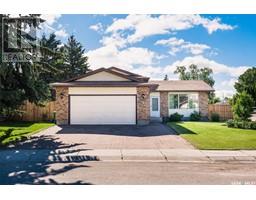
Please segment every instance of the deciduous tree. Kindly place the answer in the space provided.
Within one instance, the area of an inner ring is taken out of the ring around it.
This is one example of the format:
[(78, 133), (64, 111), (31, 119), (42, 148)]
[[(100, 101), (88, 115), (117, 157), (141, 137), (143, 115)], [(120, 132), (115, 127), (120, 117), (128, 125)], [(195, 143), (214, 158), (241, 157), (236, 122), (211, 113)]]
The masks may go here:
[(254, 67), (247, 70), (238, 78), (238, 82), (236, 82), (234, 86), (237, 92), (240, 93), (244, 91), (252, 97), (254, 102), (254, 106), (256, 106), (256, 68)]
[[(198, 69), (197, 65), (191, 64), (188, 68), (188, 69), (184, 66), (177, 66), (175, 71), (174, 72), (174, 73), (179, 75), (179, 79), (182, 80), (202, 80), (204, 81), (212, 87), (214, 87), (213, 86), (215, 82), (212, 76), (213, 71), (211, 70), (213, 69), (206, 67)], [(215, 103), (220, 101), (220, 99), (216, 97), (214, 92), (211, 92), (209, 95), (209, 103)]]

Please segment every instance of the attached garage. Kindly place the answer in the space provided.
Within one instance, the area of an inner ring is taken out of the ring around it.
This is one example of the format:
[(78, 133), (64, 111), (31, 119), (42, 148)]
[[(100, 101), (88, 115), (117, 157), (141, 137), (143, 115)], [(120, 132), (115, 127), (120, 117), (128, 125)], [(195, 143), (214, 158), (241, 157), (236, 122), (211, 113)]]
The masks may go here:
[(70, 95), (70, 124), (96, 124), (100, 125), (107, 124), (136, 124), (136, 95)]
[(56, 121), (58, 125), (110, 125), (115, 124), (119, 125), (123, 124), (128, 125), (133, 125), (137, 124), (141, 125), (149, 123), (150, 116), (149, 99), (150, 90), (156, 87), (158, 85), (148, 83), (149, 78), (121, 69), (114, 67), (102, 68), (88, 72), (85, 74), (62, 82), (50, 84), (56, 89)]

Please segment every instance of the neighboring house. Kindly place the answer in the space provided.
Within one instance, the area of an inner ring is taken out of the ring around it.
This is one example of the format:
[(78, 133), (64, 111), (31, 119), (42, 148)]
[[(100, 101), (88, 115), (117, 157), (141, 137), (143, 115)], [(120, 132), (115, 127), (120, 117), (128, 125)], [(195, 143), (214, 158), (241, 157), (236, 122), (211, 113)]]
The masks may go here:
[(187, 117), (194, 111), (200, 111), (203, 116), (208, 117), (208, 93), (215, 90), (203, 81), (197, 81), (193, 80), (185, 81), (174, 80), (168, 81), (149, 81), (149, 78), (114, 67), (108, 68), (101, 68), (76, 78), (71, 79), (67, 81), (59, 83), (53, 83), (52, 85), (56, 90), (56, 118), (58, 124), (148, 124), (153, 119), (161, 119), (168, 116), (173, 113), (177, 112)]

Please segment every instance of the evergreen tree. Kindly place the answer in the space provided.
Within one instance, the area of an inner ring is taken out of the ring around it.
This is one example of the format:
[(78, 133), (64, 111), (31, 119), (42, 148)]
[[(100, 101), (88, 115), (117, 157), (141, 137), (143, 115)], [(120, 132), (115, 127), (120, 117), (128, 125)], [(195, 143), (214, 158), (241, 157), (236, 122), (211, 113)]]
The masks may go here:
[[(42, 71), (40, 75), (41, 79), (42, 79), (47, 83), (57, 82), (61, 80), (64, 72), (63, 70), (64, 60), (62, 52), (60, 50), (61, 41), (56, 39), (56, 35), (53, 33), (51, 34), (50, 34), (48, 38), (44, 35), (42, 36), (41, 40), (42, 54), (42, 58), (40, 62), (42, 66)], [(50, 68), (51, 70), (48, 69)]]
[[(49, 99), (50, 95), (50, 91), (48, 85), (45, 81), (40, 78), (40, 73), (42, 70), (42, 66), (40, 62), (36, 62), (32, 60), (29, 62), (2, 62), (2, 53), (1, 51), (0, 62), (0, 115), (9, 115), (16, 111), (25, 100), (41, 105), (45, 101)], [(32, 27), (38, 28), (43, 21), (40, 17), (40, 15), (30, 15), (26, 16), (20, 16), (21, 20), (29, 26), (34, 26)], [(8, 34), (9, 38), (11, 35), (15, 41), (18, 37), (20, 43), (24, 38), (30, 45), (35, 47), (35, 39), (23, 33), (21, 27), (18, 27), (17, 34), (16, 36), (16, 32), (12, 34)], [(2, 21), (3, 17), (8, 18), (10, 15), (0, 15), (0, 32), (2, 32), (4, 24), (2, 24), (3, 20)], [(20, 48), (12, 52), (24, 52), (31, 53), (31, 51)], [(2, 38), (2, 34), (0, 40), (4, 42), (9, 42), (13, 40), (7, 41), (6, 37)], [(31, 19), (31, 17), (38, 19), (36, 20)], [(53, 69), (49, 68), (47, 69), (50, 71)]]
[(169, 80), (167, 73), (164, 78), (165, 81)]
[(64, 73), (63, 78), (64, 80), (67, 79), (71, 78), (84, 74), (88, 71), (89, 68), (88, 57), (83, 54), (85, 54), (85, 50), (81, 44), (75, 39), (74, 35), (71, 35), (68, 40), (67, 44), (65, 45), (63, 49), (64, 53), (64, 63), (65, 61), (64, 68)]

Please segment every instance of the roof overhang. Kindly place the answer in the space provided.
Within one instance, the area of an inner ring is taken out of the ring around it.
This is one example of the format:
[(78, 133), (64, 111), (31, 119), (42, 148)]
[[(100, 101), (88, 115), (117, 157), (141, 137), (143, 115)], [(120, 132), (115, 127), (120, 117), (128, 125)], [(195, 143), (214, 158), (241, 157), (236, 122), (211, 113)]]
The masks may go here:
[(143, 87), (141, 86), (150, 87), (155, 87), (155, 88), (159, 85), (150, 83), (132, 82), (116, 81), (79, 81), (71, 81), (73, 82), (58, 83), (54, 83), (50, 84), (51, 86), (56, 87)]
[(93, 71), (91, 71), (87, 73), (80, 76), (75, 77), (67, 80), (63, 82), (71, 82), (84, 78), (88, 77), (101, 72), (106, 72), (111, 74), (122, 78), (127, 79), (127, 81), (140, 82), (148, 82), (149, 78), (148, 77), (144, 77), (140, 75), (129, 72), (115, 67), (112, 67), (108, 68), (100, 68)]

